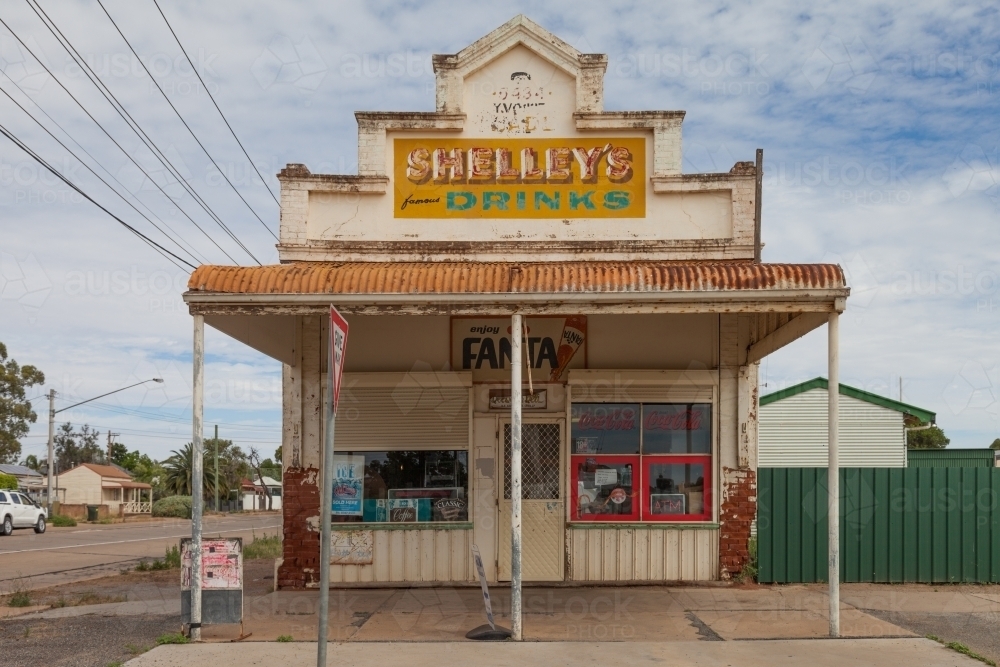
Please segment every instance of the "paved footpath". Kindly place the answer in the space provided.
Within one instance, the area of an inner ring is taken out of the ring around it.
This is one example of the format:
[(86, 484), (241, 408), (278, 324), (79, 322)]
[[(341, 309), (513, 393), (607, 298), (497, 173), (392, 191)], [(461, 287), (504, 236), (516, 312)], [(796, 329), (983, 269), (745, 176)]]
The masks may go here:
[[(658, 665), (712, 667), (841, 667), (874, 667), (906, 665), (925, 667), (982, 667), (982, 663), (968, 658), (927, 639), (843, 639), (832, 640), (737, 641), (733, 642), (618, 642), (596, 643), (575, 642), (475, 643), (468, 642), (378, 643), (338, 643), (329, 645), (327, 665), (340, 667), (404, 664), (408, 667), (439, 667), (445, 664), (465, 665), (474, 664), (478, 667), (601, 667), (609, 665)], [(312, 666), (316, 664), (316, 643), (203, 644), (161, 646), (126, 663), (127, 667), (189, 667), (194, 664), (216, 667)]]
[[(50, 528), (40, 536), (30, 530), (16, 530), (12, 536), (0, 537), (0, 595), (16, 583), (22, 588), (32, 589), (117, 574), (121, 568), (133, 565), (140, 559), (162, 558), (167, 547), (177, 545), (181, 537), (191, 537), (191, 524), (190, 520), (173, 519), (169, 520), (102, 525), (81, 523), (73, 528)], [(205, 535), (241, 536), (248, 540), (253, 534), (274, 533), (280, 530), (281, 516), (274, 514), (207, 516), (204, 525)]]

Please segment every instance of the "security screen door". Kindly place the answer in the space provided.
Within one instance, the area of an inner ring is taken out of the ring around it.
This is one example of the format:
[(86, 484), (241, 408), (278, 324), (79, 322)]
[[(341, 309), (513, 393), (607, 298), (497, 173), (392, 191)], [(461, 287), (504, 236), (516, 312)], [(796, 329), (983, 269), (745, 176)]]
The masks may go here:
[[(522, 580), (527, 581), (562, 581), (564, 577), (565, 545), (565, 494), (561, 461), (563, 424), (561, 420), (522, 422), (521, 450), (522, 507)], [(499, 555), (499, 580), (509, 581), (511, 576), (511, 425), (507, 421), (502, 427), (503, 497), (500, 501), (498, 535)]]

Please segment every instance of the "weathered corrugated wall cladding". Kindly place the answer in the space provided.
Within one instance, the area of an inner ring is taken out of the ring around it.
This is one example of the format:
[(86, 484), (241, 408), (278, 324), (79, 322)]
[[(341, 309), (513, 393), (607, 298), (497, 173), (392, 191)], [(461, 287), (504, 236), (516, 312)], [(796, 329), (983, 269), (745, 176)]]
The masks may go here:
[[(840, 471), (841, 580), (845, 582), (1000, 582), (1000, 469), (976, 468), (845, 468)], [(827, 472), (825, 468), (761, 468), (758, 474), (758, 544), (760, 582), (795, 583), (827, 581)]]
[(659, 527), (617, 527), (609, 525), (599, 527), (591, 526), (569, 528), (567, 538), (569, 553), (569, 580), (580, 581), (707, 581), (718, 579), (718, 529), (695, 527), (683, 529), (663, 529)]
[(399, 262), (293, 263), (263, 267), (201, 266), (190, 276), (188, 286), (191, 291), (249, 294), (352, 294), (539, 293), (701, 291), (776, 289), (832, 289), (845, 287), (844, 276), (840, 266), (820, 264), (755, 264), (751, 262), (560, 262), (538, 263), (442, 262)]
[(471, 555), (472, 530), (414, 530), (406, 529), (386, 530), (373, 530), (373, 558), (371, 564), (357, 565), (331, 564), (331, 583), (382, 582), (466, 582), (472, 580), (475, 574)]
[[(828, 391), (818, 388), (761, 406), (759, 410), (759, 428), (758, 459), (760, 467), (823, 467), (828, 461), (827, 439), (828, 435)], [(907, 462), (903, 413), (862, 401), (850, 396), (840, 395), (840, 460), (843, 467), (863, 466), (870, 467), (905, 467)]]

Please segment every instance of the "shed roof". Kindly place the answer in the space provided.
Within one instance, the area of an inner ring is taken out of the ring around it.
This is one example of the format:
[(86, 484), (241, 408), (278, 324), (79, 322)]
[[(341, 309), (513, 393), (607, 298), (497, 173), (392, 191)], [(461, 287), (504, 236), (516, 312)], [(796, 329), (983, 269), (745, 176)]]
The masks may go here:
[(499, 262), (303, 262), (253, 267), (202, 265), (191, 274), (187, 287), (193, 292), (232, 294), (450, 294), (643, 292), (837, 289), (846, 287), (843, 272), (837, 264), (764, 264), (747, 261), (719, 262), (670, 262), (662, 261), (602, 262), (580, 261), (574, 262), (503, 263)]
[[(914, 416), (924, 422), (936, 423), (936, 413), (908, 404), (846, 385), (842, 383), (838, 386), (840, 395), (847, 396), (902, 413)], [(828, 389), (828, 380), (822, 377), (818, 377), (806, 382), (760, 397), (759, 402), (760, 407), (815, 389)]]
[(908, 449), (908, 467), (982, 467), (989, 468), (994, 467), (997, 450), (985, 448), (964, 449), (960, 448), (945, 448), (941, 449)]
[(85, 463), (78, 467), (85, 467), (97, 473), (102, 477), (131, 480), (131, 475), (127, 472), (115, 466), (89, 463)]
[(26, 477), (42, 477), (42, 475), (36, 471), (28, 467), (14, 464), (0, 464), (0, 473), (17, 476)]

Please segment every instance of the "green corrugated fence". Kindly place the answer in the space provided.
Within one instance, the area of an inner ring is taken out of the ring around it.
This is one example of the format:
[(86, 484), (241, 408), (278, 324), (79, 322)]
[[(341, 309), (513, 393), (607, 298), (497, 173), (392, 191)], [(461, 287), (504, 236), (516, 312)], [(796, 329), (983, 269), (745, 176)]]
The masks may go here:
[[(840, 470), (840, 500), (841, 582), (1000, 582), (1000, 468), (844, 468)], [(827, 470), (823, 468), (763, 468), (758, 471), (758, 530), (759, 582), (796, 583), (827, 581)]]

